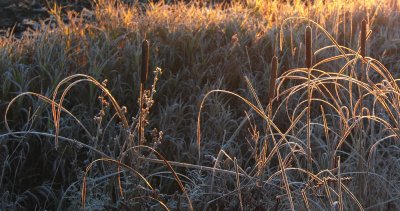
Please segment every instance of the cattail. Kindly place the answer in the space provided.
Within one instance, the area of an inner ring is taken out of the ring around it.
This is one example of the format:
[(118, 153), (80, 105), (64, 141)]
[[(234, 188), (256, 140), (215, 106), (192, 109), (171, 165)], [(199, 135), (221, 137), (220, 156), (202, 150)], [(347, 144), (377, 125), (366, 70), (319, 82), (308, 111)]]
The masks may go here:
[(269, 102), (271, 102), (275, 94), (275, 85), (277, 77), (278, 67), (278, 59), (275, 55), (272, 59), (271, 64), (271, 68), (269, 84)]
[(312, 58), (312, 30), (310, 26), (307, 26), (305, 32), (306, 55), (306, 66), (308, 69), (308, 86), (307, 90), (308, 94), (307, 102), (308, 100), (307, 119), (307, 167), (308, 171), (312, 171), (312, 166), (311, 145), (311, 99), (312, 93), (310, 79), (311, 74)]
[(367, 27), (367, 23), (365, 19), (363, 19), (361, 23), (362, 24), (361, 29), (361, 34), (360, 47), (361, 45), (360, 50), (360, 55), (364, 58), (366, 55), (366, 39)]
[(279, 49), (281, 53), (283, 51), (283, 47), (284, 35), (282, 28), (280, 31), (279, 41), (279, 45), (280, 49)]
[(144, 106), (143, 103), (144, 85), (147, 79), (149, 63), (149, 43), (147, 40), (143, 40), (142, 45), (142, 62), (140, 79), (139, 108), (139, 125), (138, 130), (139, 144), (142, 144), (144, 141), (144, 132), (143, 115), (142, 111)]
[(148, 73), (149, 61), (149, 42), (147, 40), (143, 40), (142, 45), (142, 59), (141, 76), (141, 84), (144, 84), (146, 82)]
[(310, 26), (307, 26), (305, 31), (306, 35), (305, 39), (306, 49), (306, 66), (307, 68), (311, 68), (312, 64), (312, 30)]

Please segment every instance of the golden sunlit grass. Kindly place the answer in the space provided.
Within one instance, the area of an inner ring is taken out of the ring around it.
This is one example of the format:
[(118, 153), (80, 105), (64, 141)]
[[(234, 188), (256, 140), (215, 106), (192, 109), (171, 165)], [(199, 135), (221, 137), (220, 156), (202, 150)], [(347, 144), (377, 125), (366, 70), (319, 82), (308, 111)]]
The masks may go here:
[(139, 3), (124, 4), (118, 1), (96, 0), (92, 10), (63, 13), (60, 7), (54, 6), (49, 20), (42, 23), (40, 31), (26, 31), (22, 39), (0, 38), (0, 70), (1, 80), (0, 110), (4, 117), (0, 124), (1, 162), (0, 209), (82, 209), (97, 210), (116, 209), (139, 210), (143, 209), (166, 210), (273, 210), (289, 209), (296, 210), (400, 210), (399, 161), (400, 151), (396, 145), (399, 139), (400, 93), (398, 82), (400, 35), (396, 29), (400, 26), (399, 5), (396, 0), (316, 1), (307, 7), (304, 1), (293, 2), (250, 0), (224, 5), (193, 2), (187, 4)]

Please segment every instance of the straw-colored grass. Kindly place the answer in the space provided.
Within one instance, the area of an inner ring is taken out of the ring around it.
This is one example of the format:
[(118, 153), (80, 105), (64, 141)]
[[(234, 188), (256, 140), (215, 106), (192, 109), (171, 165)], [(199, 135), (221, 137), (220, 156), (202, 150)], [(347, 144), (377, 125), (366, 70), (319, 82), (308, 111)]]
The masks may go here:
[(282, 210), (395, 210), (400, 209), (399, 141), (400, 91), (398, 83), (400, 35), (396, 29), (400, 26), (399, 5), (396, 1), (355, 1), (317, 0), (307, 6), (301, 1), (290, 2), (253, 0), (237, 1), (223, 5), (202, 3), (150, 4), (134, 3), (128, 4), (111, 0), (96, 0), (91, 11), (65, 12), (57, 6), (51, 8), (52, 17), (42, 23), (40, 31), (27, 31), (21, 39), (0, 37), (0, 111), (3, 118), (0, 122), (0, 209), (99, 210), (115, 209), (138, 210), (148, 209), (159, 210)]

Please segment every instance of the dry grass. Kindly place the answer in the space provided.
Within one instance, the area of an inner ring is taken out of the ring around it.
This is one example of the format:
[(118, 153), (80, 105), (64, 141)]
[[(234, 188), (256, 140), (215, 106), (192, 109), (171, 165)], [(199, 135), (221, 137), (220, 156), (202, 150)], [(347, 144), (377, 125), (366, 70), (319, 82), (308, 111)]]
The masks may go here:
[(0, 96), (0, 111), (4, 118), (0, 123), (1, 209), (31, 209), (74, 210), (83, 208), (91, 210), (122, 209), (220, 210), (224, 209), (247, 210), (293, 209), (330, 210), (400, 210), (399, 161), (400, 151), (397, 146), (399, 140), (400, 92), (398, 82), (400, 35), (396, 29), (400, 26), (399, 5), (394, 1), (324, 1), (317, 1), (307, 7), (299, 0), (292, 5), (276, 1), (247, 0), (245, 4), (235, 1), (229, 6), (199, 7), (197, 3), (168, 5), (162, 4), (125, 4), (115, 1), (97, 0), (92, 11), (62, 13), (61, 8), (54, 6), (50, 19), (42, 23), (40, 31), (27, 31), (22, 39), (0, 38), (0, 75), (2, 80)]

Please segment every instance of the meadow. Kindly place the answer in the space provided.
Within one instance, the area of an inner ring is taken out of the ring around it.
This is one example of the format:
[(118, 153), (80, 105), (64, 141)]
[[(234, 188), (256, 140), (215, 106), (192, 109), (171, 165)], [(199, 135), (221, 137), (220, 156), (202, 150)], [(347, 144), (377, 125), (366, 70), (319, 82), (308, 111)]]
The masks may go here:
[(266, 210), (400, 210), (400, 85), (400, 2), (393, 0), (314, 0), (312, 4), (306, 1), (238, 0), (223, 4), (218, 1), (190, 1), (173, 3), (107, 0), (92, 0), (91, 8), (75, 11), (53, 4), (48, 6), (49, 18), (41, 20), (38, 27), (26, 30), (19, 39), (15, 37), (11, 28), (0, 39), (0, 210)]

